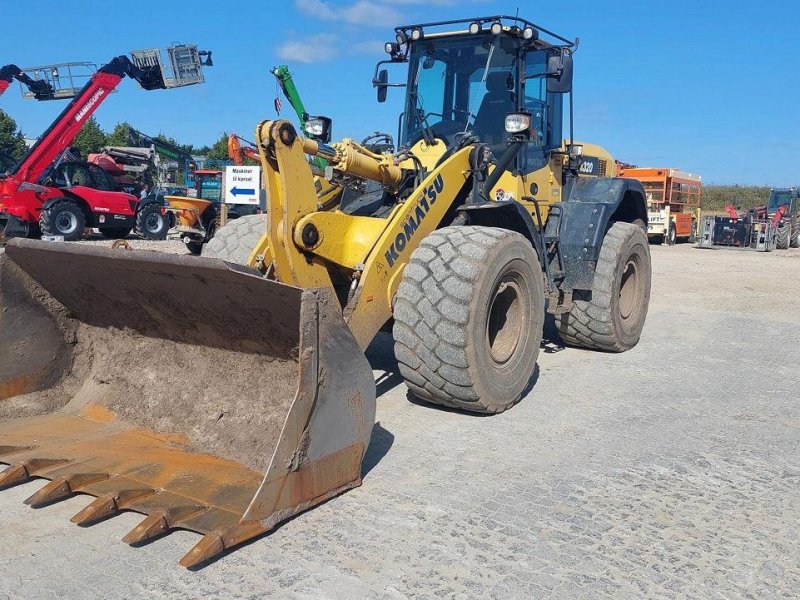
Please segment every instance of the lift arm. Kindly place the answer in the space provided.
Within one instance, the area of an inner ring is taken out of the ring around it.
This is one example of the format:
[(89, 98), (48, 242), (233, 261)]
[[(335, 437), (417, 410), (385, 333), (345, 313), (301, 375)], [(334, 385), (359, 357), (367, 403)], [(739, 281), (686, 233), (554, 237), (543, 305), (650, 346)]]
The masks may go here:
[(15, 79), (27, 87), (33, 94), (37, 100), (49, 100), (54, 98), (54, 90), (48, 82), (41, 80), (36, 80), (28, 76), (24, 71), (14, 64), (0, 67), (0, 95), (2, 95), (10, 85), (11, 82)]
[(272, 69), (272, 73), (275, 77), (284, 95), (291, 105), (298, 117), (300, 124), (300, 130), (304, 132), (306, 123), (309, 116), (300, 97), (299, 93), (293, 81), (292, 76), (287, 65), (281, 65)]
[[(272, 73), (275, 77), (284, 95), (291, 105), (297, 115), (300, 125), (300, 130), (305, 135), (305, 126), (310, 117), (305, 108), (287, 65), (280, 65), (272, 69)], [(324, 159), (315, 156), (312, 163), (324, 171), (326, 164)]]
[(28, 151), (11, 176), (20, 182), (36, 182), (56, 158), (71, 145), (81, 128), (101, 104), (126, 76), (136, 80), (145, 90), (162, 89), (166, 86), (159, 66), (140, 68), (132, 63), (127, 56), (121, 55), (113, 59), (97, 71), (33, 146)]

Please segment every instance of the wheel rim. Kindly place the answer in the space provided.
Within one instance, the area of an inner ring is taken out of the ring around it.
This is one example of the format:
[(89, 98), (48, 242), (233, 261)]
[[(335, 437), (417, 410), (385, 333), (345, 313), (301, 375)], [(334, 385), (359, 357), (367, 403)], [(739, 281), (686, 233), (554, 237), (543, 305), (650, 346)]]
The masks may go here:
[(501, 280), (494, 293), (488, 313), (486, 327), (486, 342), (490, 359), (499, 366), (510, 360), (518, 347), (525, 325), (521, 290), (513, 275), (508, 274)]
[(163, 220), (160, 214), (152, 213), (146, 216), (145, 222), (145, 226), (148, 232), (155, 233), (159, 232), (163, 225)]
[(78, 221), (76, 216), (70, 212), (65, 210), (58, 213), (55, 219), (55, 227), (58, 232), (63, 235), (69, 235), (76, 231), (78, 226)]
[(624, 267), (620, 280), (619, 295), (619, 310), (621, 318), (626, 321), (634, 317), (640, 302), (643, 292), (643, 279), (640, 272), (640, 267), (641, 259), (638, 254), (630, 256)]

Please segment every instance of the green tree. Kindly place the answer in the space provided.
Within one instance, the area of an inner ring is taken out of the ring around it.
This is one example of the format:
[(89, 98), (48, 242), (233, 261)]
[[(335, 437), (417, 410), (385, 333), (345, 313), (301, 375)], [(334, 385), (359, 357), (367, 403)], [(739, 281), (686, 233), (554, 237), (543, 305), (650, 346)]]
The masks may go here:
[(223, 133), (221, 137), (214, 143), (206, 154), (206, 158), (213, 160), (229, 160), (228, 151), (228, 133)]
[(24, 136), (22, 132), (18, 130), (16, 122), (5, 111), (0, 110), (0, 153), (3, 153), (17, 160), (23, 156), (27, 148), (24, 140)]
[(71, 146), (76, 148), (80, 151), (82, 160), (86, 160), (89, 154), (99, 152), (106, 143), (107, 137), (93, 116), (83, 126), (73, 142)]
[(124, 147), (129, 145), (129, 133), (132, 126), (127, 122), (120, 122), (122, 123), (117, 123), (111, 133), (107, 136), (105, 145), (112, 146), (120, 146)]
[(755, 207), (765, 205), (769, 199), (770, 188), (765, 186), (716, 185), (704, 185), (701, 194), (701, 207), (704, 212), (724, 212), (724, 208), (727, 203), (733, 204), (738, 209), (745, 211)]

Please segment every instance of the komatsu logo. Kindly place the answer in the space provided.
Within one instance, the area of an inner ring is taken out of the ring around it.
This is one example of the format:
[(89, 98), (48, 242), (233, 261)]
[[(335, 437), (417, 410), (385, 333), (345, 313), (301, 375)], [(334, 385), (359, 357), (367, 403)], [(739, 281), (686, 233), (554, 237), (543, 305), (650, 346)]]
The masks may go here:
[(75, 118), (76, 122), (80, 123), (85, 116), (98, 101), (103, 94), (105, 93), (103, 89), (98, 89), (81, 109), (76, 113)]
[(403, 230), (397, 234), (392, 244), (384, 255), (389, 267), (392, 267), (397, 260), (400, 253), (402, 253), (420, 225), (427, 215), (431, 207), (435, 204), (438, 194), (442, 192), (444, 186), (442, 177), (440, 173), (433, 183), (423, 190), (422, 194), (412, 214), (411, 213), (403, 226)]

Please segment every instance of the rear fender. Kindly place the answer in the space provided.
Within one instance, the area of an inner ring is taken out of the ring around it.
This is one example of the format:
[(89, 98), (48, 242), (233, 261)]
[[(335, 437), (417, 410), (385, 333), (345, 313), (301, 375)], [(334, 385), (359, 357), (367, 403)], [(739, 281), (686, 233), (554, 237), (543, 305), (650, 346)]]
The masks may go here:
[(545, 241), (558, 241), (565, 272), (562, 288), (572, 290), (591, 290), (593, 282), (594, 273), (605, 234), (614, 222), (639, 223), (646, 231), (648, 219), (644, 188), (639, 181), (625, 178), (578, 178), (571, 184), (566, 201), (552, 205), (545, 229)]

